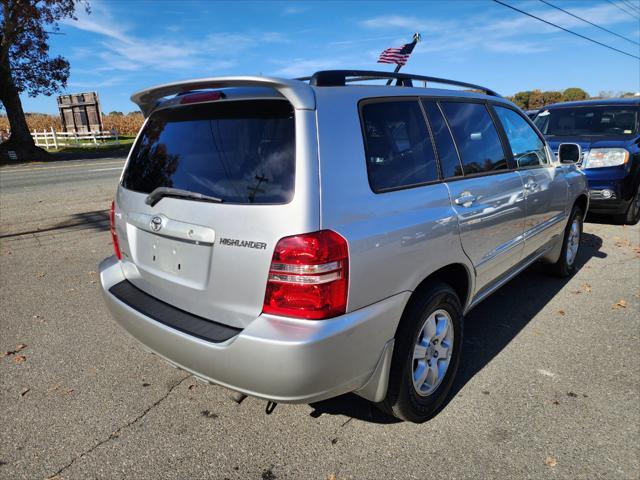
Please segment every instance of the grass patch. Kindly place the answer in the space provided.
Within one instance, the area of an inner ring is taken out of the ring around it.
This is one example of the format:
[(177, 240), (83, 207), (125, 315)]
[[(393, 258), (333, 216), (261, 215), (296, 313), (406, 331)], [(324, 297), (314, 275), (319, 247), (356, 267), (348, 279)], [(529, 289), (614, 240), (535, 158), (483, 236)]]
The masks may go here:
[(136, 137), (119, 137), (119, 143), (109, 142), (94, 144), (92, 142), (84, 146), (78, 146), (74, 145), (70, 146), (63, 146), (57, 149), (46, 149), (47, 152), (52, 153), (71, 153), (94, 152), (102, 152), (127, 150), (130, 149)]

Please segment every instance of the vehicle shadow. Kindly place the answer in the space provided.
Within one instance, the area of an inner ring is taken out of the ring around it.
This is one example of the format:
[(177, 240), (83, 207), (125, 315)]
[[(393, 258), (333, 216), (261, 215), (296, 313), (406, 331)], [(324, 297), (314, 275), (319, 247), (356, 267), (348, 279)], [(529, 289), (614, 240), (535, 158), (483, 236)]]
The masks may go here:
[(587, 223), (601, 224), (608, 225), (622, 225), (622, 222), (618, 219), (615, 218), (611, 215), (591, 213), (588, 213), (585, 219), (586, 224)]
[[(98, 210), (86, 212), (75, 213), (71, 216), (72, 218), (69, 223), (71, 228), (76, 227), (80, 229), (90, 229), (100, 231), (106, 231), (110, 230), (110, 225), (109, 210)], [(62, 222), (58, 228), (65, 228), (65, 224)]]
[[(55, 162), (81, 160), (85, 160), (88, 162), (109, 159), (126, 159), (131, 148), (131, 144), (123, 144), (94, 149), (91, 147), (84, 148), (76, 147), (63, 148), (56, 152), (48, 152), (48, 156), (43, 162)], [(35, 160), (22, 160), (13, 161), (0, 156), (0, 166), (26, 166), (35, 163), (42, 163), (43, 159)]]
[(76, 148), (61, 149), (60, 151), (50, 153), (52, 161), (88, 160), (98, 160), (118, 158), (126, 158), (131, 148), (131, 145), (127, 144), (125, 145), (115, 145), (111, 147), (93, 150), (88, 148), (84, 150)]
[[(510, 343), (519, 333), (567, 284), (570, 279), (553, 277), (546, 274), (540, 264), (536, 264), (526, 270), (480, 304), (466, 316), (462, 360), (454, 383), (447, 399), (439, 411), (445, 409), (449, 403), (466, 384)], [(348, 394), (336, 398), (310, 405), (313, 409), (310, 416), (317, 417), (323, 414), (342, 415), (374, 423), (387, 424), (399, 421), (383, 413), (370, 403), (354, 394)], [(603, 241), (598, 235), (583, 233), (580, 252), (577, 261), (577, 268), (581, 270), (593, 257), (605, 258), (607, 253), (600, 251)]]
[(67, 217), (62, 221), (47, 227), (0, 234), (1, 239), (34, 234), (42, 235), (47, 234), (56, 234), (65, 231), (90, 230), (101, 231), (108, 231), (110, 228), (109, 210), (97, 210), (86, 212), (76, 213)]

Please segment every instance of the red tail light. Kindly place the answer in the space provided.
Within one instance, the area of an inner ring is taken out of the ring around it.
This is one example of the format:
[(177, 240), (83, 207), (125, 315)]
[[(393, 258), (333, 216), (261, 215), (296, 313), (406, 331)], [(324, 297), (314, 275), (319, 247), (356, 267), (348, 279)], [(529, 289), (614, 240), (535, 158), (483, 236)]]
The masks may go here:
[(116, 229), (115, 224), (115, 203), (116, 202), (112, 201), (110, 212), (110, 230), (115, 254), (119, 261), (122, 257), (121, 252), (119, 246)]
[(348, 287), (348, 249), (346, 240), (338, 234), (328, 229), (317, 232), (287, 237), (281, 239), (276, 246), (269, 273), (263, 309), (264, 313), (308, 319), (325, 319), (343, 314), (346, 310)]

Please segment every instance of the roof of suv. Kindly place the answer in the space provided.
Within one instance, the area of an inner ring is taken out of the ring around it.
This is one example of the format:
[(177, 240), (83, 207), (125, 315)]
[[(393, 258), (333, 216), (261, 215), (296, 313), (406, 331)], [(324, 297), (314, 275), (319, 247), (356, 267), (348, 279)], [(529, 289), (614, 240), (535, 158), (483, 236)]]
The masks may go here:
[[(295, 79), (285, 79), (270, 77), (242, 76), (232, 77), (217, 77), (188, 80), (155, 86), (135, 93), (131, 98), (147, 116), (160, 105), (166, 106), (181, 103), (179, 97), (204, 90), (225, 89), (235, 98), (246, 97), (251, 93), (263, 97), (274, 97), (265, 91), (268, 89), (291, 102), (295, 109), (314, 110), (316, 105), (314, 92), (351, 94), (362, 97), (371, 96), (402, 96), (413, 95), (452, 96), (481, 99), (492, 99), (507, 103), (511, 103), (489, 88), (454, 80), (403, 73), (354, 70), (317, 71), (312, 76)], [(427, 82), (460, 87), (468, 90), (457, 90), (433, 88), (426, 88)], [(355, 83), (373, 80), (388, 80), (388, 85), (362, 84)], [(413, 81), (423, 82), (423, 87), (413, 86)], [(395, 85), (390, 84), (395, 81)]]
[(579, 101), (555, 103), (544, 107), (544, 109), (549, 109), (569, 107), (596, 106), (640, 106), (640, 97), (633, 98), (619, 98), (597, 99)]

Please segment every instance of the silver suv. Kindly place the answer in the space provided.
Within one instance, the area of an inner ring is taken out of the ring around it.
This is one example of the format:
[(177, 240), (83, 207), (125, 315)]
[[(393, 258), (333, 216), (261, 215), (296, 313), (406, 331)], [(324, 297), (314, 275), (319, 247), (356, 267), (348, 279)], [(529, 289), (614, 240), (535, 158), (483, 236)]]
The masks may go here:
[[(428, 419), (442, 404), (454, 380), (461, 354), (464, 314), (533, 262), (542, 261), (557, 275), (570, 275), (575, 269), (588, 196), (585, 177), (573, 164), (580, 154), (578, 145), (563, 144), (556, 161), (544, 138), (521, 110), (489, 89), (460, 82), (414, 75), (361, 71), (324, 71), (295, 81), (263, 77), (224, 77), (177, 82), (142, 91), (132, 96), (147, 118), (126, 163), (111, 212), (114, 255), (99, 265), (104, 300), (118, 323), (152, 352), (201, 379), (274, 402), (310, 403), (353, 391), (401, 419), (418, 422)], [(427, 82), (462, 87), (467, 90), (426, 88)], [(380, 78), (396, 84), (371, 84)]]

